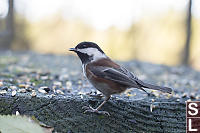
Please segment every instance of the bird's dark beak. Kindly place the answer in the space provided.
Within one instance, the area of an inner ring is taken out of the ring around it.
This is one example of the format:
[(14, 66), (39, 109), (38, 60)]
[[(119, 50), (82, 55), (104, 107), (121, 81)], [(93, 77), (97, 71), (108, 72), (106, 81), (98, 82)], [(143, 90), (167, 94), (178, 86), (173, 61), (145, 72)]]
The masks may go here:
[(74, 48), (70, 48), (69, 51), (73, 51), (75, 52), (78, 51)]

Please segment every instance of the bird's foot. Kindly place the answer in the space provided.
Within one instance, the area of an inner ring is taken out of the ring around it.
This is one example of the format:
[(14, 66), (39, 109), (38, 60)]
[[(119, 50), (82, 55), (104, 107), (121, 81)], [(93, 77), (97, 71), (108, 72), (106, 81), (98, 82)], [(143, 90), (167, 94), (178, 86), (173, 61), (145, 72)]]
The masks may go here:
[(101, 114), (110, 116), (110, 114), (106, 111), (100, 111), (97, 109), (92, 108), (89, 104), (89, 107), (87, 106), (82, 107), (82, 109), (87, 109), (83, 112), (86, 113), (88, 112)]

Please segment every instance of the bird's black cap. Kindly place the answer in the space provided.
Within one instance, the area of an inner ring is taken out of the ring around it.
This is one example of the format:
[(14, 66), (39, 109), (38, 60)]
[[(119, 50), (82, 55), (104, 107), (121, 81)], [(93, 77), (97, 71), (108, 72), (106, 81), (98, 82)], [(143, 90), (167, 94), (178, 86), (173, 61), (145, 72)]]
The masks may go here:
[[(75, 49), (79, 49), (90, 48), (97, 48), (100, 52), (104, 53), (100, 47), (95, 43), (91, 42), (82, 42), (78, 44), (75, 48)], [(72, 49), (71, 51), (73, 51)]]

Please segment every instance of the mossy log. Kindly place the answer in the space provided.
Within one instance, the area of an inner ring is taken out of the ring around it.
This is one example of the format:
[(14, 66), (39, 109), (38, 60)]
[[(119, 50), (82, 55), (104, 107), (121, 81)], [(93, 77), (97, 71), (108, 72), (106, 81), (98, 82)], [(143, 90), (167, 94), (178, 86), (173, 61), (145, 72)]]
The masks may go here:
[(112, 116), (108, 116), (88, 113), (84, 114), (82, 108), (83, 106), (87, 106), (90, 104), (91, 106), (95, 106), (103, 101), (93, 98), (82, 98), (79, 96), (72, 95), (66, 96), (57, 96), (53, 97), (41, 96), (33, 97), (23, 94), (19, 94), (14, 97), (7, 95), (0, 95), (0, 114), (12, 114), (16, 112), (14, 111), (19, 111), (21, 115), (25, 115), (34, 116), (39, 120), (50, 126), (54, 127), (55, 131), (60, 132), (84, 132), (88, 133), (97, 132), (118, 132), (116, 133), (123, 132), (125, 133), (130, 132), (142, 132), (149, 133), (153, 132), (160, 133), (158, 132), (171, 133), (178, 133), (185, 132), (185, 127), (186, 123), (185, 118), (185, 101), (178, 101), (175, 99), (158, 99), (153, 102), (150, 97), (146, 97), (145, 99), (133, 101), (129, 100), (120, 100), (113, 98), (107, 103), (103, 107), (102, 109), (108, 111)]

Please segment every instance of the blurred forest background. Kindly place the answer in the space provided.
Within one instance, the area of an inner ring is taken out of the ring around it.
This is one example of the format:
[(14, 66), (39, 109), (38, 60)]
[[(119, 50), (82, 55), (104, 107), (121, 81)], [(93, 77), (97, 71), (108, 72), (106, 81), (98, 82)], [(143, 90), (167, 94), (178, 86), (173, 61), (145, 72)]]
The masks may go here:
[(171, 65), (181, 65), (179, 64), (189, 65), (198, 70), (200, 70), (200, 4), (199, 0), (170, 0), (166, 1), (156, 0), (121, 0), (117, 1), (113, 0), (108, 1), (104, 0), (99, 1), (97, 0), (67, 0), (69, 1), (62, 0), (58, 1), (54, 0), (0, 0), (0, 50), (27, 51), (27, 50), (34, 51), (41, 53), (70, 54), (68, 48), (73, 47), (82, 41), (93, 41), (100, 45), (109, 57), (119, 60), (128, 60), (135, 59), (155, 63)]

